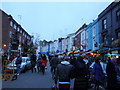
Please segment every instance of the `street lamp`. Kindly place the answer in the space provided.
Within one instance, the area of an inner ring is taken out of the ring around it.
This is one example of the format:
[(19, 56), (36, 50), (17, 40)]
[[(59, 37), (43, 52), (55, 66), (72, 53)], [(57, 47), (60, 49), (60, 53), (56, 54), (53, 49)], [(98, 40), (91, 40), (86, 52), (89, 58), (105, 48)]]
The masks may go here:
[(19, 46), (20, 47), (21, 47), (20, 43)]
[(3, 44), (3, 47), (6, 48), (8, 46), (5, 44)]

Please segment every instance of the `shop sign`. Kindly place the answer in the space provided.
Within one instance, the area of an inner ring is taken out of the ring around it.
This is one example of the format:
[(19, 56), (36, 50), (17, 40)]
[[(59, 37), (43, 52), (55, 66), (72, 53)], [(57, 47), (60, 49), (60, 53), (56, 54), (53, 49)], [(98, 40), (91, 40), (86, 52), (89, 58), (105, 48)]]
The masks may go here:
[(112, 54), (118, 54), (118, 50), (114, 50), (116, 51), (112, 51)]

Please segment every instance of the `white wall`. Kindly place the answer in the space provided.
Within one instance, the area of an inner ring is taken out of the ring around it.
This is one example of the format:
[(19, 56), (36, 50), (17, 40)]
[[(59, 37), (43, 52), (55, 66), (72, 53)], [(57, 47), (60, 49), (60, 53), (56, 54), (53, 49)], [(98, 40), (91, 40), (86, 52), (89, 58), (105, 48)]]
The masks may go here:
[[(81, 31), (81, 45), (86, 45), (85, 44), (85, 30), (83, 28)], [(81, 49), (85, 51), (85, 49), (81, 46)]]

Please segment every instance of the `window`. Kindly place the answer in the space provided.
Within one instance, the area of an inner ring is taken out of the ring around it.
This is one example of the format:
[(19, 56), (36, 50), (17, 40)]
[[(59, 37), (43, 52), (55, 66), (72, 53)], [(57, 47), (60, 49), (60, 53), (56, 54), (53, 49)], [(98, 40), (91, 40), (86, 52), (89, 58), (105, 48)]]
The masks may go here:
[(21, 43), (21, 36), (19, 36), (19, 40)]
[(23, 35), (24, 37), (24, 33), (23, 31)]
[(116, 20), (119, 21), (120, 19), (120, 8), (116, 13)]
[(96, 26), (93, 26), (92, 31), (94, 37), (96, 34)]
[(24, 45), (24, 38), (22, 42)]
[(82, 33), (82, 40), (84, 40), (84, 33)]
[(106, 39), (106, 35), (104, 35), (103, 38), (103, 42), (105, 42), (107, 38)]
[(86, 31), (86, 39), (88, 39), (88, 31)]
[(22, 34), (22, 30), (20, 30), (21, 35)]
[(9, 32), (9, 37), (12, 38), (12, 31)]
[(120, 38), (120, 32), (118, 32), (118, 38)]
[(16, 31), (17, 26), (16, 28), (16, 24), (14, 24), (14, 28)]
[(10, 22), (10, 26), (12, 27), (13, 26), (13, 22), (11, 20)]
[(107, 35), (104, 35), (103, 38), (104, 45), (108, 45)]
[(17, 29), (18, 33), (20, 30), (19, 26)]
[(25, 33), (25, 37), (26, 39), (26, 35)]
[(102, 27), (104, 31), (107, 27), (107, 22), (105, 18), (102, 22)]

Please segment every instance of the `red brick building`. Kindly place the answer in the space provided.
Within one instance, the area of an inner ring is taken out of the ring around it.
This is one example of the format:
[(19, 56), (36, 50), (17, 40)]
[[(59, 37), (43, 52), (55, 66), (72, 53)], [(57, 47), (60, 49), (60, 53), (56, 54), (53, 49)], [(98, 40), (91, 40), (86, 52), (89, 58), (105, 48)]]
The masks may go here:
[(2, 44), (1, 42), (2, 48), (2, 50), (5, 54), (5, 52), (8, 53), (15, 53), (19, 52), (22, 53), (26, 53), (28, 52), (30, 48), (30, 43), (32, 42), (31, 40), (31, 36), (20, 26), (22, 25), (20, 25), (14, 20), (12, 16), (5, 13), (4, 11), (0, 10), (0, 12), (2, 16), (2, 21), (1, 19), (2, 23)]
[(83, 24), (82, 27), (79, 28), (75, 33), (74, 45), (76, 50), (80, 50), (81, 44), (81, 30), (85, 28), (86, 27), (88, 26), (85, 24)]

